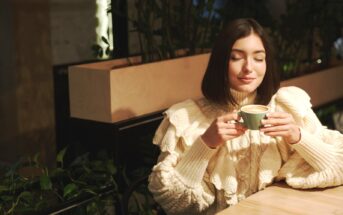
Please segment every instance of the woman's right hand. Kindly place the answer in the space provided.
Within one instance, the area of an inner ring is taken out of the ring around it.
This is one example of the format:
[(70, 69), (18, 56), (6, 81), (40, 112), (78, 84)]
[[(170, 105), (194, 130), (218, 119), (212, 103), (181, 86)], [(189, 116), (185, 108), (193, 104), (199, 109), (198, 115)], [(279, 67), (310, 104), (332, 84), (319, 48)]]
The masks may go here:
[(236, 123), (239, 121), (240, 117), (237, 113), (229, 113), (215, 119), (209, 127), (201, 137), (205, 144), (211, 148), (215, 148), (219, 146), (225, 142), (226, 141), (235, 138), (244, 134), (247, 129), (240, 123)]

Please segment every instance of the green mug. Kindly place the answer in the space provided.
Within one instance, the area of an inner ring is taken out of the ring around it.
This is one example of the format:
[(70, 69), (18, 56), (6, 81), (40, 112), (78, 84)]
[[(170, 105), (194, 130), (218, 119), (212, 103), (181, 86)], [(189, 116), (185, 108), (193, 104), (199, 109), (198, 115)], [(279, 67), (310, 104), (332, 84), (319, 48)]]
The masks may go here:
[(240, 108), (240, 110), (238, 113), (241, 117), (243, 121), (244, 126), (251, 130), (258, 130), (260, 129), (262, 125), (261, 120), (265, 118), (270, 109), (268, 106), (262, 105), (258, 105), (252, 104), (254, 105), (246, 105)]

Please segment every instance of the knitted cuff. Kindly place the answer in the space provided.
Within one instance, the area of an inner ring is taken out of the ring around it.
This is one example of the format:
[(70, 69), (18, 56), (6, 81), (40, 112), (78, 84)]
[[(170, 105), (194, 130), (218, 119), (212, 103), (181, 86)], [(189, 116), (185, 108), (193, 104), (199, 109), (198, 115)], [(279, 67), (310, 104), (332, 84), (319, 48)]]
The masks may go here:
[(309, 133), (305, 130), (301, 128), (301, 139), (298, 143), (291, 145), (314, 169), (318, 171), (326, 169), (331, 166), (331, 167), (336, 164), (332, 163), (334, 162), (334, 153), (335, 153), (333, 148), (332, 145), (326, 144), (317, 137)]
[(211, 149), (202, 141), (201, 137), (198, 137), (189, 150), (176, 166), (176, 170), (178, 173), (181, 179), (187, 186), (194, 187), (200, 184), (202, 180), (210, 159), (215, 153), (218, 149)]

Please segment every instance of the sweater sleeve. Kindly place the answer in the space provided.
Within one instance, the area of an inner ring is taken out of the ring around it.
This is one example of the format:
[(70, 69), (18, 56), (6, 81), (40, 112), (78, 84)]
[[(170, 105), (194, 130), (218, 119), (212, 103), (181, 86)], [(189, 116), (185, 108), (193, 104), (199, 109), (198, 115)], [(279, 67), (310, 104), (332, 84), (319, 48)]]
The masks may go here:
[(283, 99), (287, 100), (286, 96), (290, 98), (300, 97), (297, 103), (285, 105), (287, 110), (297, 110), (297, 105), (302, 112), (293, 113), (293, 116), (301, 128), (301, 139), (298, 143), (291, 145), (291, 151), (295, 152), (285, 163), (279, 172), (279, 176), (286, 179), (286, 182), (291, 186), (297, 188), (302, 188), (325, 187), (341, 185), (343, 184), (343, 135), (337, 131), (331, 130), (323, 126), (311, 108), (311, 106), (308, 95), (305, 92), (298, 88), (292, 88), (291, 91), (284, 94)]
[[(206, 169), (211, 158), (217, 150), (209, 148), (203, 142), (200, 136), (202, 130), (198, 131), (199, 123), (197, 120), (198, 126), (194, 126), (194, 123), (192, 119), (193, 111), (198, 111), (192, 107), (181, 110), (177, 108), (171, 111), (167, 111), (167, 116), (162, 122), (156, 133), (153, 143), (159, 145), (161, 149), (161, 153), (157, 164), (153, 167), (152, 172), (149, 178), (149, 189), (152, 193), (155, 199), (163, 208), (169, 214), (188, 214), (199, 213), (208, 210), (213, 203), (215, 198), (214, 194), (213, 187), (206, 179)], [(199, 133), (192, 137), (187, 133)]]

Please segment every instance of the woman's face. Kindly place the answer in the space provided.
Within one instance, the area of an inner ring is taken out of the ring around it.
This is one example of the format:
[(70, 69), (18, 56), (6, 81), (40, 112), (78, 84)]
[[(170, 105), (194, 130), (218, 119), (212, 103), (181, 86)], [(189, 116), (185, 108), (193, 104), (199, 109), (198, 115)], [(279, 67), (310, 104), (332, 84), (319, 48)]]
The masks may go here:
[(228, 67), (229, 73), (229, 79), (231, 88), (237, 91), (242, 92), (250, 93), (255, 91), (261, 83), (265, 75), (266, 71), (266, 54), (264, 46), (260, 37), (253, 33), (248, 36), (238, 39), (233, 45), (230, 58)]

